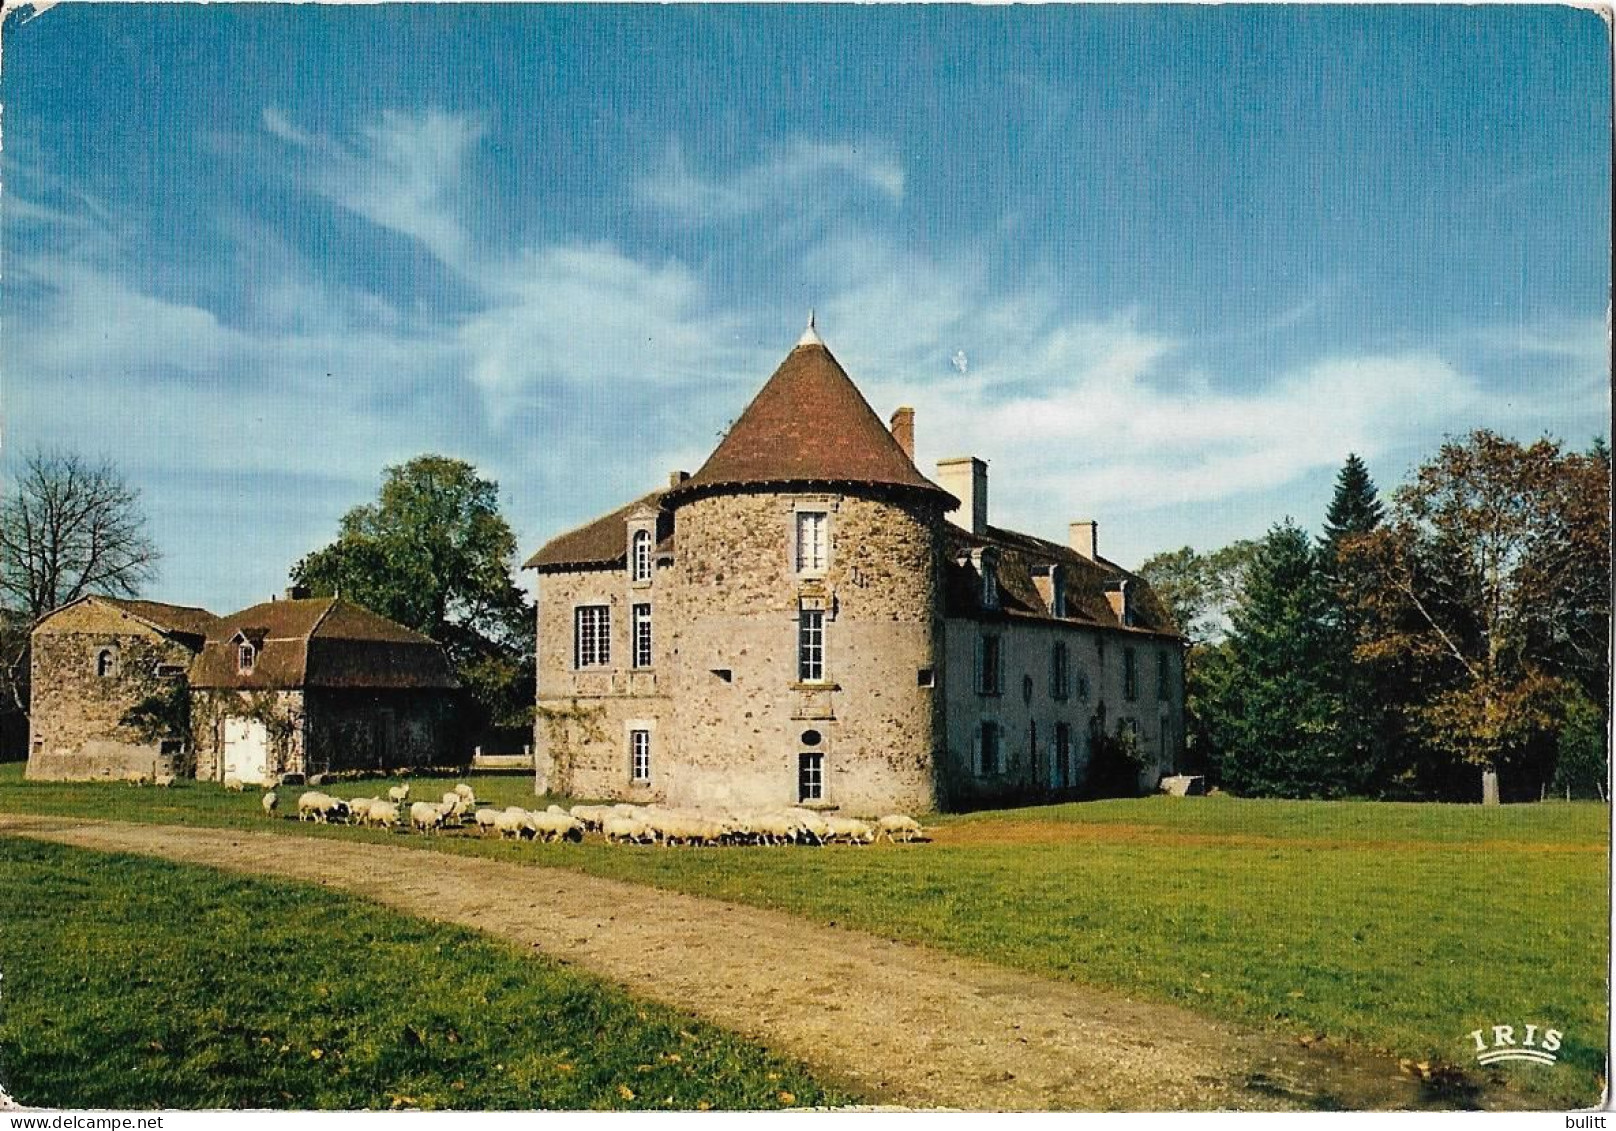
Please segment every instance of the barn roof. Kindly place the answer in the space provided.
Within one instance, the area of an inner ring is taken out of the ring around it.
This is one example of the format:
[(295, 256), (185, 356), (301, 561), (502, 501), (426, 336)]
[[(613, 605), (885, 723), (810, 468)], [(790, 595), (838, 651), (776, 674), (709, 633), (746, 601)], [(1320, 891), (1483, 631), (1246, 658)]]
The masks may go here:
[[(458, 686), (443, 648), (429, 638), (343, 598), (307, 598), (265, 602), (217, 620), (191, 670), (190, 685), (201, 688), (294, 689), (308, 687), (386, 689), (451, 689)], [(239, 671), (237, 647), (241, 640), (251, 641), (258, 650), (252, 671)]]
[(36, 626), (68, 608), (87, 602), (98, 602), (115, 608), (138, 620), (154, 630), (166, 635), (191, 638), (192, 646), (199, 645), (211, 627), (218, 619), (213, 613), (201, 607), (183, 606), (139, 599), (114, 597), (100, 594), (89, 594), (69, 602), (39, 618)]

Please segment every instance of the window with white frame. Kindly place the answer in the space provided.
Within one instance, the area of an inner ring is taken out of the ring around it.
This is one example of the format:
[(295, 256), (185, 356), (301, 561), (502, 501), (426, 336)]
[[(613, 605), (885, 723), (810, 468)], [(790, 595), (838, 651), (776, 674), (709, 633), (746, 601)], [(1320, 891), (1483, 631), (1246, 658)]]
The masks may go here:
[(650, 781), (651, 771), (651, 732), (647, 729), (632, 729), (629, 733), (630, 761), (630, 780), (637, 783), (645, 783)]
[(796, 518), (795, 568), (798, 574), (817, 574), (826, 571), (828, 556), (828, 513), (823, 511), (797, 511)]
[(824, 799), (824, 754), (819, 752), (804, 752), (799, 754), (798, 802), (817, 801)]
[(243, 674), (251, 673), (255, 669), (257, 651), (252, 643), (243, 641), (238, 646), (238, 673)]
[(1067, 644), (1063, 641), (1057, 641), (1052, 644), (1050, 690), (1052, 698), (1059, 700), (1068, 699), (1070, 692), (1070, 665)]
[(603, 667), (610, 663), (610, 611), (608, 606), (602, 605), (578, 606), (575, 610), (575, 668)]
[(825, 613), (823, 609), (803, 607), (799, 609), (799, 682), (819, 682), (825, 679)]
[(652, 666), (652, 618), (651, 605), (647, 603), (637, 603), (632, 606), (632, 663), (635, 668), (648, 668)]
[(630, 566), (631, 580), (637, 582), (650, 581), (652, 572), (652, 538), (649, 530), (641, 529), (634, 532), (631, 539)]
[(977, 740), (977, 760), (976, 771), (978, 776), (997, 775), (1000, 771), (1000, 729), (997, 722), (985, 719), (980, 725)]

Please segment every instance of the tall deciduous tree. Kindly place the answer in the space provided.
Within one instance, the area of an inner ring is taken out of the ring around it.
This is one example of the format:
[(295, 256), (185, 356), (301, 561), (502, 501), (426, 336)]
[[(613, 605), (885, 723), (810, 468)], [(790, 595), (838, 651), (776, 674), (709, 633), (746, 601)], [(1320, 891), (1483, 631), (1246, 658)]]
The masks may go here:
[(27, 711), (27, 649), (29, 629), (36, 618), (86, 594), (133, 596), (156, 576), (160, 553), (147, 531), (139, 494), (109, 461), (92, 461), (68, 451), (36, 451), (25, 457), (20, 472), (0, 500), (0, 679), (10, 708)]
[(1237, 602), (1242, 591), (1246, 570), (1255, 554), (1258, 542), (1243, 539), (1208, 553), (1201, 553), (1188, 546), (1155, 555), (1144, 562), (1138, 571), (1169, 609), (1180, 631), (1194, 643), (1216, 642), (1226, 631), (1228, 614)]
[(1222, 657), (1212, 673), (1206, 710), (1208, 727), (1218, 748), (1221, 780), (1232, 791), (1248, 795), (1296, 797), (1336, 797), (1348, 792), (1350, 775), (1339, 754), (1339, 698), (1335, 692), (1329, 660), (1334, 641), (1328, 627), (1330, 592), (1308, 535), (1288, 519), (1272, 529), (1259, 545), (1247, 574), (1243, 595), (1232, 615), (1232, 626)]
[(1609, 617), (1609, 453), (1567, 453), (1552, 439), (1523, 445), (1488, 431), (1475, 431), (1463, 440), (1451, 440), (1396, 493), (1388, 524), (1344, 548), (1344, 555), (1372, 581), (1359, 591), (1366, 633), (1359, 655), (1399, 665), (1408, 694), (1402, 708), (1418, 738), (1446, 764), (1489, 767), (1516, 778), (1515, 789), (1533, 795), (1549, 772), (1569, 686), (1588, 687), (1608, 718), (1604, 648)]
[(498, 509), (498, 484), (482, 477), (466, 462), (437, 455), (425, 455), (386, 470), (377, 502), (352, 508), (341, 520), (338, 540), (298, 561), (291, 580), (318, 595), (340, 594), (443, 643), (461, 680), (484, 716), (472, 724), (518, 725), (532, 717), (534, 645), (531, 604), (513, 578), (516, 538)]

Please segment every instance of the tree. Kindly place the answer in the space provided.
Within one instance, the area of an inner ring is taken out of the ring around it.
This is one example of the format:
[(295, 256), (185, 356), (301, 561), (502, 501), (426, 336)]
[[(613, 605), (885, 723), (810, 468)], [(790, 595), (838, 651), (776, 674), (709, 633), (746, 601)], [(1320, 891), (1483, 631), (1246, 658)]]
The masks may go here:
[(1254, 796), (1337, 797), (1348, 792), (1351, 774), (1339, 755), (1339, 698), (1335, 692), (1329, 659), (1334, 641), (1328, 626), (1330, 591), (1308, 535), (1288, 519), (1273, 528), (1257, 546), (1220, 660), (1211, 667), (1204, 709), (1206, 726), (1216, 748), (1221, 782), (1234, 792)]
[(1397, 665), (1406, 694), (1399, 708), (1437, 771), (1483, 766), (1515, 778), (1514, 793), (1536, 797), (1553, 761), (1570, 685), (1586, 688), (1608, 717), (1604, 649), (1609, 623), (1609, 456), (1598, 446), (1589, 454), (1568, 453), (1549, 438), (1524, 446), (1488, 431), (1475, 431), (1463, 440), (1451, 440), (1395, 494), (1389, 523), (1343, 547), (1344, 558), (1364, 576), (1357, 612), (1366, 628), (1357, 653), (1367, 660)]
[(1327, 509), (1325, 526), (1320, 541), (1324, 565), (1333, 573), (1343, 541), (1349, 538), (1369, 533), (1380, 525), (1384, 518), (1384, 507), (1364, 462), (1354, 453), (1350, 453), (1338, 475), (1334, 495)]
[(377, 502), (352, 508), (341, 520), (338, 540), (300, 560), (292, 571), (292, 581), (318, 595), (341, 595), (443, 643), (475, 708), (470, 727), (519, 725), (532, 719), (534, 645), (531, 604), (513, 578), (516, 538), (498, 509), (498, 484), (478, 475), (473, 465), (443, 456), (425, 455), (386, 469)]
[(0, 672), (10, 704), (20, 711), (27, 711), (27, 647), (29, 627), (41, 616), (88, 593), (131, 597), (155, 577), (161, 554), (146, 532), (146, 521), (139, 504), (140, 495), (108, 461), (93, 462), (69, 452), (35, 451), (24, 459), (21, 472), (0, 501), (0, 652)]

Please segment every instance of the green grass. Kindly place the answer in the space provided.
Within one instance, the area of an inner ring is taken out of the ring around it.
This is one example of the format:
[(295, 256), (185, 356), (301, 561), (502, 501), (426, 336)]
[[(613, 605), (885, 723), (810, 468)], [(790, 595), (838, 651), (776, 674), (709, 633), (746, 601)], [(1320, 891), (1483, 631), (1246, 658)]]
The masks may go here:
[(0, 1081), (23, 1104), (69, 1108), (566, 1109), (767, 1108), (846, 1101), (796, 1067), (731, 1034), (652, 1005), (476, 932), (426, 923), (313, 885), (232, 877), (209, 869), (0, 838), (0, 898), (6, 910), (0, 945), (4, 997), (0, 1001)]
[[(1559, 1066), (1511, 1065), (1499, 1071), (1547, 1105), (1584, 1106), (1598, 1101), (1604, 1062), (1609, 945), (1609, 807), (1585, 802), (1500, 807), (1157, 798), (1052, 806), (930, 820), (945, 828), (940, 844), (874, 848), (673, 850), (585, 845), (521, 845), (458, 837), (430, 838), (264, 821), (255, 800), (197, 784), (168, 790), (21, 783), (17, 773), (0, 771), (0, 808), (199, 824), (231, 824), (305, 835), (347, 837), (552, 865), (790, 912), (1032, 971), (1176, 1003), (1211, 1015), (1299, 1034), (1322, 1034), (1413, 1058), (1469, 1065), (1474, 1051), (1465, 1034), (1497, 1024), (1552, 1026), (1566, 1033)], [(498, 803), (534, 803), (523, 778), (474, 778), (474, 787)]]

